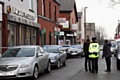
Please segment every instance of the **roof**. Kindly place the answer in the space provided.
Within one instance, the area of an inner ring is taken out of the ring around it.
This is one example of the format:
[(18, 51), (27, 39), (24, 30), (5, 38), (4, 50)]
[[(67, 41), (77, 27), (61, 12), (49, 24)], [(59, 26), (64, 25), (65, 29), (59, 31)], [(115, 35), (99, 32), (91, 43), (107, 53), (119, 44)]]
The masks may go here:
[(72, 11), (74, 6), (75, 0), (55, 0), (61, 4), (60, 7), (60, 11)]
[(20, 45), (22, 46), (18, 46), (8, 47), (11, 48), (35, 48), (39, 46), (37, 45)]
[(78, 18), (81, 18), (82, 16), (82, 12), (77, 12)]

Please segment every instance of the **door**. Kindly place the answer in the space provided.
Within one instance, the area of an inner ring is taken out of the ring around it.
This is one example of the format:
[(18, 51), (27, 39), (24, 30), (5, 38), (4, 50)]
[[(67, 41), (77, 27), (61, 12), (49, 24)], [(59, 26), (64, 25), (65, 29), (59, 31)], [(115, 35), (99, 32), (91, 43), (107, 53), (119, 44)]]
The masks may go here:
[(41, 52), (43, 55), (43, 59), (42, 64), (43, 62), (43, 68), (46, 69), (47, 68), (48, 60), (48, 56), (42, 47), (39, 47)]
[[(44, 66), (43, 65), (44, 57), (43, 56), (39, 56), (38, 58), (37, 56), (38, 67), (39, 65), (39, 70), (41, 71), (45, 70), (43, 68)], [(36, 54), (41, 53), (41, 51), (39, 47), (37, 47), (36, 52)]]

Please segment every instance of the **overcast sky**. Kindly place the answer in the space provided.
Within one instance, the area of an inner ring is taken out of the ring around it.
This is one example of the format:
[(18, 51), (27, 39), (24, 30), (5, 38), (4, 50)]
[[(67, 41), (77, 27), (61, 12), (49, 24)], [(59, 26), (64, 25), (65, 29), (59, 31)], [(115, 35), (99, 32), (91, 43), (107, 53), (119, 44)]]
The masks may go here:
[(86, 10), (86, 16), (87, 14), (86, 18), (87, 22), (95, 22), (96, 27), (97, 26), (101, 26), (105, 27), (106, 32), (110, 39), (111, 37), (113, 40), (115, 32), (115, 31), (118, 24), (118, 20), (120, 20), (120, 5), (114, 6), (115, 7), (110, 7), (109, 8), (110, 4), (109, 0), (76, 0), (77, 10), (77, 11), (81, 11), (82, 7), (83, 7), (87, 6), (88, 8)]

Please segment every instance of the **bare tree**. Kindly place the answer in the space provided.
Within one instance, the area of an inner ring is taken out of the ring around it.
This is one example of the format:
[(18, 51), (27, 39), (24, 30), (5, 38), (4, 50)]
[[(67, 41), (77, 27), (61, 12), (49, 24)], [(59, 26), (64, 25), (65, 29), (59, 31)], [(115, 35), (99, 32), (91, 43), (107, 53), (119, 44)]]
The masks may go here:
[(103, 44), (104, 40), (104, 39), (108, 37), (105, 30), (105, 27), (99, 26), (100, 27), (96, 27), (95, 32), (97, 39), (99, 43), (99, 44)]
[(120, 0), (110, 0), (110, 7), (112, 7), (116, 5), (120, 4)]

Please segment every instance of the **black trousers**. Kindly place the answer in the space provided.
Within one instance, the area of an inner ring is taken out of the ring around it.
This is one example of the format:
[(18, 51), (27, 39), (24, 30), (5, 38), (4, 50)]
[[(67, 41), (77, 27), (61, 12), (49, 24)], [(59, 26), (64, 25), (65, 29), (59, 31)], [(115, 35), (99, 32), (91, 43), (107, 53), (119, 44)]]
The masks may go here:
[(109, 71), (111, 71), (111, 58), (105, 58), (107, 69)]
[(85, 56), (85, 70), (88, 71), (88, 67), (89, 67), (89, 71), (91, 71), (91, 61), (89, 57), (87, 56)]
[(92, 64), (92, 72), (98, 72), (98, 58), (91, 58)]

